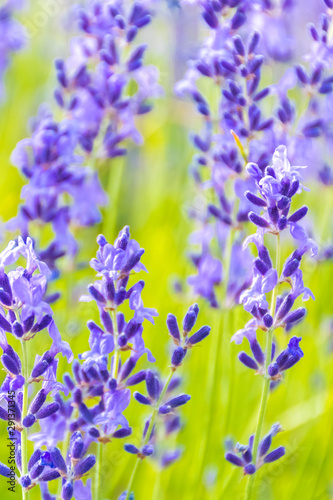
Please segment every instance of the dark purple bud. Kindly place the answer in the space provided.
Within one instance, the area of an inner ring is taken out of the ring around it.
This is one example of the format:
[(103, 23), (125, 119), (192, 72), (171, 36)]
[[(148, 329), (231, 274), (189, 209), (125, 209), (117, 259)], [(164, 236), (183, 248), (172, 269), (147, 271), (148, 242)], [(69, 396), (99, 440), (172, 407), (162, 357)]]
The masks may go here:
[(124, 380), (128, 377), (135, 367), (136, 365), (136, 361), (134, 358), (130, 357), (126, 361), (121, 368), (119, 376), (119, 381), (123, 381)]
[(253, 212), (250, 212), (248, 215), (249, 220), (257, 226), (263, 228), (270, 228), (270, 224), (263, 218), (259, 216)]
[(154, 449), (152, 445), (146, 444), (148, 445), (143, 446), (142, 450), (142, 454), (145, 456), (150, 456), (154, 453)]
[(132, 429), (130, 428), (121, 428), (113, 433), (112, 436), (115, 438), (123, 438), (127, 437), (132, 434)]
[(186, 340), (186, 346), (191, 346), (196, 344), (200, 342), (210, 334), (211, 328), (208, 326), (204, 326), (199, 329), (199, 330)]
[(209, 11), (209, 12), (205, 10), (202, 14), (202, 16), (203, 18), (210, 28), (215, 29), (218, 27), (219, 23), (218, 19), (214, 12), (213, 11)]
[(22, 325), (17, 321), (16, 320), (13, 324), (13, 333), (16, 337), (20, 338), (24, 335), (24, 331)]
[(74, 389), (75, 385), (70, 375), (71, 374), (65, 373), (63, 376), (63, 380), (68, 389), (71, 391)]
[(77, 464), (74, 470), (74, 476), (76, 477), (80, 477), (87, 473), (91, 468), (95, 465), (96, 459), (94, 455), (90, 454), (91, 455), (88, 455), (81, 461)]
[(288, 294), (288, 296), (284, 299), (279, 308), (277, 314), (277, 319), (280, 320), (289, 312), (292, 307), (294, 303), (294, 298), (292, 294)]
[(140, 451), (136, 446), (135, 446), (131, 444), (125, 444), (124, 446), (124, 450), (129, 453), (136, 455), (141, 452)]
[(140, 249), (132, 255), (131, 256), (126, 264), (122, 270), (122, 273), (128, 273), (137, 265), (141, 258), (144, 253), (144, 249)]
[(159, 382), (157, 376), (155, 376), (151, 370), (147, 370), (146, 373), (146, 385), (149, 396), (154, 400), (157, 400), (159, 395)]
[(293, 323), (302, 319), (303, 319), (306, 313), (306, 309), (304, 308), (299, 308), (294, 311), (290, 313), (284, 318), (284, 322), (287, 324), (289, 323)]
[(293, 222), (295, 223), (302, 219), (307, 213), (308, 211), (308, 207), (306, 206), (304, 206), (298, 210), (288, 218), (289, 222)]
[(273, 224), (277, 224), (277, 223), (279, 219), (279, 214), (278, 210), (276, 206), (272, 206), (274, 207), (269, 207), (268, 210), (269, 217)]
[(246, 190), (245, 195), (250, 202), (257, 206), (264, 207), (268, 206), (267, 205), (266, 201), (253, 194), (249, 191), (247, 191)]
[(271, 261), (268, 249), (264, 246), (263, 245), (259, 247), (259, 251), (258, 251), (260, 259), (265, 263), (268, 268), (271, 268), (272, 266), (272, 261)]
[(50, 451), (51, 459), (55, 468), (62, 472), (64, 474), (68, 473), (67, 472), (67, 467), (64, 459), (59, 448), (55, 447), (52, 447)]
[(280, 231), (284, 230), (287, 226), (288, 221), (286, 217), (284, 216), (283, 216), (279, 219), (278, 223), (278, 227)]
[[(20, 478), (20, 483), (23, 488), (28, 488), (31, 484), (31, 480), (29, 476), (30, 475), (26, 475)], [(1, 475), (1, 470), (0, 473)]]
[(42, 455), (42, 451), (40, 449), (36, 449), (32, 454), (29, 460), (28, 465), (28, 471), (30, 471), (30, 470), (35, 463), (39, 461)]
[(84, 420), (87, 423), (93, 424), (93, 416), (92, 412), (84, 403), (80, 403), (78, 407), (80, 415)]
[(100, 433), (98, 429), (94, 427), (91, 427), (88, 432), (89, 436), (90, 436), (95, 439), (98, 439), (100, 437)]
[(128, 340), (134, 336), (137, 333), (140, 328), (141, 324), (137, 323), (134, 319), (131, 319), (126, 326), (124, 332)]
[(275, 461), (279, 459), (283, 456), (285, 455), (285, 447), (281, 446), (271, 452), (267, 455), (266, 455), (264, 459), (264, 463), (270, 463)]
[(101, 304), (106, 304), (106, 301), (102, 294), (92, 285), (91, 285), (89, 286), (88, 287), (88, 291), (93, 298), (98, 302), (103, 303)]
[(36, 421), (36, 417), (32, 414), (27, 414), (24, 418), (22, 424), (23, 422), (23, 426), (27, 428), (31, 427), (35, 422)]
[(284, 210), (290, 203), (290, 198), (286, 196), (282, 196), (278, 202), (277, 205), (279, 210)]
[(63, 484), (61, 492), (62, 498), (64, 500), (71, 500), (73, 496), (74, 488), (73, 489), (73, 484), (71, 481), (67, 481)]
[(12, 303), (12, 300), (10, 296), (7, 292), (5, 292), (3, 288), (0, 288), (0, 302), (6, 306), (10, 307)]
[(46, 472), (39, 477), (39, 482), (46, 482), (54, 480), (59, 478), (60, 477), (60, 473), (56, 470), (50, 470)]
[(151, 403), (149, 399), (138, 392), (134, 392), (133, 397), (140, 403), (146, 405), (151, 405)]
[(290, 198), (296, 194), (299, 188), (299, 184), (300, 184), (298, 180), (294, 180), (296, 181), (293, 181), (288, 192), (287, 196)]
[(127, 42), (130, 43), (133, 41), (136, 36), (138, 32), (138, 28), (135, 26), (131, 26), (127, 32), (126, 37)]
[(264, 364), (264, 354), (258, 341), (257, 340), (253, 340), (255, 341), (250, 342), (250, 347), (254, 357), (258, 364), (262, 365)]
[(167, 405), (161, 405), (159, 409), (159, 413), (163, 415), (168, 414), (170, 413), (172, 409), (171, 406)]
[(255, 50), (259, 42), (260, 38), (260, 36), (258, 32), (253, 32), (249, 40), (248, 53), (250, 54)]
[(259, 457), (262, 457), (267, 454), (272, 442), (272, 436), (271, 434), (267, 434), (260, 443), (259, 448)]
[(230, 452), (229, 452), (225, 454), (225, 459), (231, 463), (232, 464), (240, 467), (244, 467), (245, 464), (244, 463), (242, 459), (235, 454)]
[(186, 314), (183, 321), (183, 328), (184, 332), (188, 333), (191, 331), (195, 324), (197, 318), (197, 314), (194, 310), (190, 308)]
[(251, 464), (247, 464), (244, 468), (244, 474), (249, 475), (251, 475), (255, 473), (256, 472), (256, 468), (254, 464), (250, 463)]
[[(0, 328), (1, 328), (7, 332), (12, 333), (12, 326), (10, 324), (2, 314), (0, 314)], [(15, 332), (14, 333), (16, 336)]]
[(127, 386), (131, 386), (136, 385), (146, 379), (146, 371), (144, 370), (142, 370), (127, 379), (126, 384)]
[(266, 313), (263, 317), (263, 321), (266, 328), (271, 328), (272, 324), (273, 324), (273, 320), (272, 316), (268, 313)]
[(80, 405), (82, 402), (82, 393), (80, 388), (76, 387), (73, 391), (72, 395), (73, 397), (73, 401), (76, 405)]
[(270, 377), (274, 377), (280, 372), (278, 364), (275, 362), (268, 366), (268, 374)]
[(182, 347), (177, 347), (173, 352), (171, 360), (172, 365), (175, 367), (176, 367), (180, 366), (186, 354), (187, 350)]
[(126, 298), (126, 289), (123, 287), (122, 287), (116, 292), (114, 301), (117, 306), (121, 305), (124, 301)]
[(54, 402), (40, 409), (36, 415), (37, 420), (38, 419), (42, 419), (48, 417), (53, 414), (57, 412), (59, 410), (60, 406), (58, 402)]
[(166, 405), (172, 407), (170, 408), (175, 408), (183, 405), (187, 403), (191, 398), (192, 397), (186, 394), (182, 394), (166, 402)]
[(244, 56), (245, 54), (245, 48), (242, 41), (241, 37), (238, 35), (237, 35), (233, 37), (233, 43), (235, 48), (239, 55)]
[(36, 462), (32, 467), (29, 473), (30, 478), (33, 480), (37, 479), (42, 473), (44, 469), (44, 465), (43, 465), (38, 462)]
[(295, 67), (296, 73), (296, 74), (301, 83), (306, 84), (309, 82), (308, 76), (305, 69), (302, 65), (298, 65)]
[(20, 367), (19, 363), (16, 358), (13, 357), (5, 353), (1, 356), (1, 360), (5, 369), (11, 374), (15, 376), (19, 375), (20, 373)]
[(241, 10), (237, 10), (231, 21), (231, 29), (236, 30), (240, 28), (246, 21), (246, 16)]
[[(261, 55), (256, 55), (251, 61), (249, 65), (249, 69), (250, 73), (255, 74), (262, 65), (264, 61), (264, 57)], [(252, 90), (252, 92), (254, 92), (256, 87), (250, 90)], [(257, 83), (259, 83), (258, 81)]]
[(6, 478), (10, 477), (11, 473), (11, 471), (9, 467), (8, 467), (4, 464), (0, 462), (0, 475), (6, 477)]
[(255, 259), (254, 264), (257, 270), (264, 276), (268, 270), (269, 269), (264, 262), (260, 259)]
[(167, 322), (167, 327), (171, 336), (175, 339), (180, 342), (180, 334), (177, 319), (172, 313), (168, 314), (166, 324)]
[(113, 325), (112, 320), (109, 313), (108, 312), (103, 310), (100, 315), (100, 317), (105, 329), (108, 333), (112, 334), (114, 333), (113, 329)]
[(269, 94), (270, 90), (268, 87), (266, 87), (256, 94), (255, 95), (252, 100), (256, 102), (264, 98)]
[(28, 411), (29, 413), (36, 414), (40, 409), (46, 400), (46, 397), (47, 395), (44, 389), (41, 389), (36, 395), (32, 402)]
[(45, 328), (50, 324), (52, 320), (52, 316), (50, 315), (44, 315), (40, 323), (36, 323), (32, 328), (31, 331), (35, 333), (36, 332), (42, 331)]
[(259, 368), (257, 364), (253, 358), (252, 358), (244, 352), (240, 352), (238, 355), (239, 360), (247, 367), (251, 369), (258, 370)]
[(298, 268), (300, 263), (298, 259), (291, 259), (289, 260), (288, 260), (284, 267), (283, 271), (283, 275), (286, 277), (288, 277), (292, 275)]

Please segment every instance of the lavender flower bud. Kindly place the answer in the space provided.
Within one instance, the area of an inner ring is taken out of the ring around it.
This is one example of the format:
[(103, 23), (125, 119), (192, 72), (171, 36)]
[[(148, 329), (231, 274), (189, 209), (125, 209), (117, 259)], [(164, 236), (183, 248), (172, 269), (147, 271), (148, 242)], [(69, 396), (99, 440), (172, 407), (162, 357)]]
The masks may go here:
[(149, 399), (148, 398), (144, 396), (140, 393), (136, 391), (133, 395), (136, 400), (140, 403), (146, 405), (151, 405), (151, 403)]
[(196, 321), (197, 317), (196, 312), (190, 309), (189, 310), (186, 314), (183, 323), (183, 329), (185, 333), (189, 333), (192, 329)]
[(176, 367), (180, 366), (186, 354), (187, 350), (182, 347), (177, 347), (173, 352), (171, 360), (172, 365), (175, 367)]
[(159, 381), (157, 377), (150, 370), (146, 370), (146, 385), (149, 396), (154, 400), (157, 400), (159, 395), (160, 390), (159, 385)]
[(173, 314), (168, 314), (167, 319), (167, 327), (171, 336), (177, 341), (180, 342), (180, 334), (177, 319)]
[(178, 407), (183, 405), (187, 403), (191, 398), (191, 396), (186, 394), (182, 394), (166, 402), (166, 405), (170, 406), (172, 408)]
[(35, 416), (31, 414), (27, 414), (24, 418), (22, 424), (23, 422), (23, 426), (27, 428), (31, 427), (35, 422), (36, 421), (36, 417)]
[(24, 331), (22, 325), (17, 321), (15, 321), (12, 326), (13, 332), (16, 337), (20, 338), (24, 335)]
[(259, 216), (253, 212), (250, 212), (248, 216), (249, 220), (257, 226), (263, 228), (270, 228), (270, 224), (263, 218)]
[(123, 438), (127, 437), (132, 434), (132, 429), (130, 428), (121, 428), (113, 433), (112, 436), (115, 438)]
[(267, 205), (266, 201), (261, 198), (260, 198), (249, 191), (247, 191), (246, 190), (245, 195), (250, 202), (257, 206), (262, 207), (266, 207)]
[(57, 412), (59, 410), (60, 406), (58, 402), (54, 402), (41, 409), (37, 412), (36, 417), (38, 419), (42, 419), (48, 417), (53, 414)]
[(279, 372), (279, 365), (275, 362), (268, 366), (268, 375), (271, 377), (275, 377)]
[(304, 206), (298, 210), (288, 218), (289, 222), (293, 222), (295, 223), (302, 219), (307, 213), (308, 211), (308, 207), (306, 206)]
[(256, 362), (248, 355), (243, 351), (238, 354), (238, 356), (239, 360), (247, 367), (251, 369), (258, 370), (259, 368)]
[(37, 479), (42, 473), (44, 469), (44, 465), (42, 465), (38, 462), (36, 462), (32, 467), (30, 471), (29, 470), (29, 475), (32, 480)]
[(36, 414), (40, 409), (46, 400), (46, 394), (44, 389), (41, 389), (36, 395), (31, 404), (28, 411), (29, 413)]
[(146, 379), (146, 372), (145, 370), (141, 370), (132, 376), (127, 379), (126, 384), (127, 386), (131, 386), (136, 385)]
[(304, 308), (299, 308), (294, 311), (290, 313), (284, 318), (284, 322), (287, 324), (289, 323), (293, 323), (302, 319), (303, 319), (306, 313), (306, 309)]
[(135, 446), (131, 444), (125, 444), (124, 447), (125, 451), (127, 451), (129, 453), (136, 455), (141, 451)]
[(249, 475), (251, 475), (255, 473), (256, 472), (256, 468), (254, 464), (247, 464), (244, 468), (244, 474)]
[(12, 333), (12, 326), (10, 324), (2, 314), (0, 314), (0, 328), (1, 328), (7, 332)]
[(264, 463), (270, 463), (275, 461), (279, 459), (283, 456), (285, 455), (285, 447), (281, 446), (277, 448), (264, 457)]
[(148, 445), (145, 445), (142, 449), (142, 454), (145, 456), (150, 456), (154, 453), (154, 449), (152, 445), (146, 444)]
[(67, 467), (64, 459), (59, 448), (55, 447), (52, 447), (50, 451), (51, 458), (54, 466), (57, 469), (62, 473), (65, 474), (67, 473)]
[(85, 474), (95, 465), (96, 459), (94, 455), (91, 454), (86, 456), (83, 460), (78, 463), (74, 469), (74, 476), (77, 478), (82, 476)]
[(208, 326), (203, 326), (195, 333), (189, 338), (186, 341), (186, 346), (192, 346), (200, 342), (210, 334), (211, 328)]
[(59, 478), (60, 477), (60, 473), (58, 471), (54, 470), (50, 470), (46, 472), (39, 477), (39, 482), (46, 482), (54, 480)]
[(5, 353), (1, 356), (1, 360), (5, 369), (11, 374), (15, 376), (19, 375), (20, 373), (20, 366), (16, 359), (9, 355)]
[(69, 481), (66, 481), (62, 487), (61, 493), (62, 495), (62, 499), (65, 500), (71, 500), (73, 496), (74, 489), (73, 487), (73, 483)]
[(30, 471), (30, 470), (35, 463), (39, 461), (42, 455), (42, 453), (40, 449), (36, 449), (32, 454), (28, 462), (28, 471)]
[(245, 464), (244, 463), (242, 459), (233, 453), (229, 452), (225, 454), (225, 459), (231, 463), (232, 464), (240, 467), (244, 467)]

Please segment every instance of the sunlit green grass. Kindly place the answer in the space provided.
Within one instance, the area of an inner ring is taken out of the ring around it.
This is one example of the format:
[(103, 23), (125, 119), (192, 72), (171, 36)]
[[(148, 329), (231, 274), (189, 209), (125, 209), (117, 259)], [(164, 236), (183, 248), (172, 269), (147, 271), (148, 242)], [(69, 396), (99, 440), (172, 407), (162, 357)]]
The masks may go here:
[[(156, 103), (154, 111), (140, 122), (145, 138), (144, 148), (131, 148), (127, 159), (113, 161), (101, 166), (102, 181), (110, 196), (110, 204), (103, 212), (103, 222), (97, 227), (76, 231), (82, 247), (77, 262), (86, 264), (96, 251), (95, 237), (102, 231), (111, 242), (125, 224), (130, 224), (132, 235), (146, 250), (143, 261), (149, 271), (143, 295), (145, 305), (156, 308), (160, 315), (154, 326), (145, 324), (145, 342), (156, 357), (158, 369), (167, 374), (169, 362), (168, 337), (165, 324), (166, 314), (173, 311), (180, 319), (194, 299), (188, 291), (176, 296), (172, 288), (172, 277), (179, 276), (183, 281), (193, 269), (186, 258), (187, 240), (191, 227), (185, 208), (193, 199), (194, 189), (187, 171), (193, 151), (188, 141), (188, 131), (199, 126), (190, 105), (175, 101), (171, 94), (173, 52), (165, 49), (164, 60), (154, 50), (149, 57), (160, 65), (162, 82), (166, 87), (166, 99)], [(230, 344), (231, 335), (249, 319), (240, 306), (231, 311), (212, 310), (199, 299), (200, 310), (199, 323), (212, 325), (212, 334), (198, 347), (193, 349), (183, 364), (183, 391), (191, 394), (192, 399), (182, 410), (184, 426), (177, 438), (177, 445), (183, 447), (182, 459), (162, 472), (148, 459), (141, 465), (134, 483), (135, 500), (170, 500), (243, 499), (246, 479), (242, 479), (242, 472), (224, 461), (224, 438), (231, 436), (244, 444), (254, 430), (263, 382), (237, 361), (238, 346)], [(287, 375), (283, 384), (271, 395), (263, 432), (268, 431), (272, 423), (279, 421), (285, 430), (276, 437), (274, 444), (287, 446), (286, 456), (277, 463), (268, 465), (258, 472), (258, 499), (308, 500), (333, 498), (332, 420), (333, 404), (332, 386), (333, 378), (333, 333), (331, 329), (333, 268), (332, 261), (318, 264), (307, 262), (304, 267), (305, 284), (313, 290), (317, 300), (307, 303), (308, 317), (293, 333), (303, 337), (302, 347), (306, 355)], [(29, 117), (35, 115), (40, 103), (51, 99), (54, 80), (52, 61), (57, 55), (57, 42), (62, 55), (66, 50), (63, 27), (52, 18), (30, 41), (27, 49), (16, 57), (7, 78), (7, 100), (2, 106), (0, 116), (0, 133), (1, 187), (0, 212), (3, 222), (15, 215), (23, 180), (15, 168), (10, 165), (9, 156), (17, 141), (27, 135), (26, 123)], [(97, 312), (92, 305), (78, 303), (78, 299), (95, 275), (87, 265), (69, 274), (70, 264), (65, 260), (62, 265), (66, 272), (51, 288), (62, 290), (62, 297), (54, 308), (57, 324), (76, 354), (88, 349), (88, 331), (85, 325), (88, 319), (97, 319)], [(121, 450), (124, 442), (114, 441), (105, 447), (101, 481), (105, 499), (115, 500), (125, 488), (135, 459)], [(332, 192), (312, 182), (310, 193), (302, 193), (300, 203), (307, 203), (316, 233), (325, 242), (332, 238)], [(133, 429), (131, 441), (138, 444), (147, 412), (134, 400), (125, 413)], [(30, 344), (30, 361), (49, 344), (44, 332)], [(0, 481), (0, 490), (4, 498), (20, 498), (18, 487), (16, 494), (8, 493), (5, 482)], [(5, 442), (6, 434), (2, 425), (0, 453), (2, 461), (6, 460)], [(164, 38), (172, 33), (172, 25), (158, 20)], [(277, 334), (278, 343), (283, 347), (288, 339), (282, 331)], [(291, 243), (286, 241), (283, 253), (284, 258), (291, 252)], [(37, 488), (28, 495), (32, 499), (39, 499)], [(61, 368), (64, 372), (70, 369), (62, 359)], [(139, 368), (147, 366), (146, 359), (141, 359)]]

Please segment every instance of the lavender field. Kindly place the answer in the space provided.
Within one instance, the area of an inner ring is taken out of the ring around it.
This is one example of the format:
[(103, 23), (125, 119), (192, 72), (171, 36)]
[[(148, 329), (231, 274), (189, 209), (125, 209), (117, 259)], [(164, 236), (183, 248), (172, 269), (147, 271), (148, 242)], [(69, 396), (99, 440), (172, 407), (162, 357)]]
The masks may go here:
[(333, 265), (333, 0), (80, 0), (0, 0), (0, 246), (0, 492), (4, 499), (40, 500), (316, 500), (333, 499), (333, 320), (332, 299)]

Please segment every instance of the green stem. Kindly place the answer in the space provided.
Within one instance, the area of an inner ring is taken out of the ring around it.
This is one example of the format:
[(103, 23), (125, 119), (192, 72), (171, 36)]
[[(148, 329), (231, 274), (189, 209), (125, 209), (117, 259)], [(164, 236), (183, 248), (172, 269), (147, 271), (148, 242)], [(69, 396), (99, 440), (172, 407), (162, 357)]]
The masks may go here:
[[(23, 357), (22, 355), (23, 363), (22, 369), (25, 380), (23, 388), (22, 416), (22, 422), (27, 413), (28, 403), (28, 373), (27, 352), (27, 348), (25, 340), (21, 341)], [(27, 473), (27, 428), (23, 427), (21, 434), (21, 458), (22, 476), (25, 476)], [(28, 497), (28, 492), (22, 487), (22, 500), (26, 500)]]
[[(270, 363), (274, 328), (274, 325), (267, 333), (267, 338), (264, 371), (264, 382), (262, 391), (260, 407), (258, 417), (253, 446), (252, 456), (256, 462), (261, 433), (266, 412), (269, 393), (270, 385), (270, 379), (268, 375), (268, 367)], [(256, 474), (251, 474), (249, 478), (245, 494), (245, 500), (250, 500), (252, 497), (256, 476)], [(280, 241), (280, 236), (278, 233), (276, 241), (276, 269), (279, 277), (281, 248)], [(273, 317), (274, 317), (278, 285), (277, 284), (272, 293), (270, 312)]]
[(94, 489), (94, 500), (99, 500), (100, 496), (100, 474), (102, 459), (102, 444), (99, 442), (97, 442), (96, 467), (95, 465)]
[[(155, 423), (156, 418), (158, 414), (158, 410), (162, 402), (165, 395), (170, 382), (175, 371), (174, 368), (172, 368), (164, 385), (163, 389), (155, 406), (154, 407), (148, 428), (145, 437), (143, 441), (142, 446), (143, 447), (148, 444), (153, 427)], [(124, 500), (129, 500), (131, 492), (132, 486), (136, 473), (139, 464), (142, 459), (139, 457), (137, 457), (127, 488), (127, 492)]]

